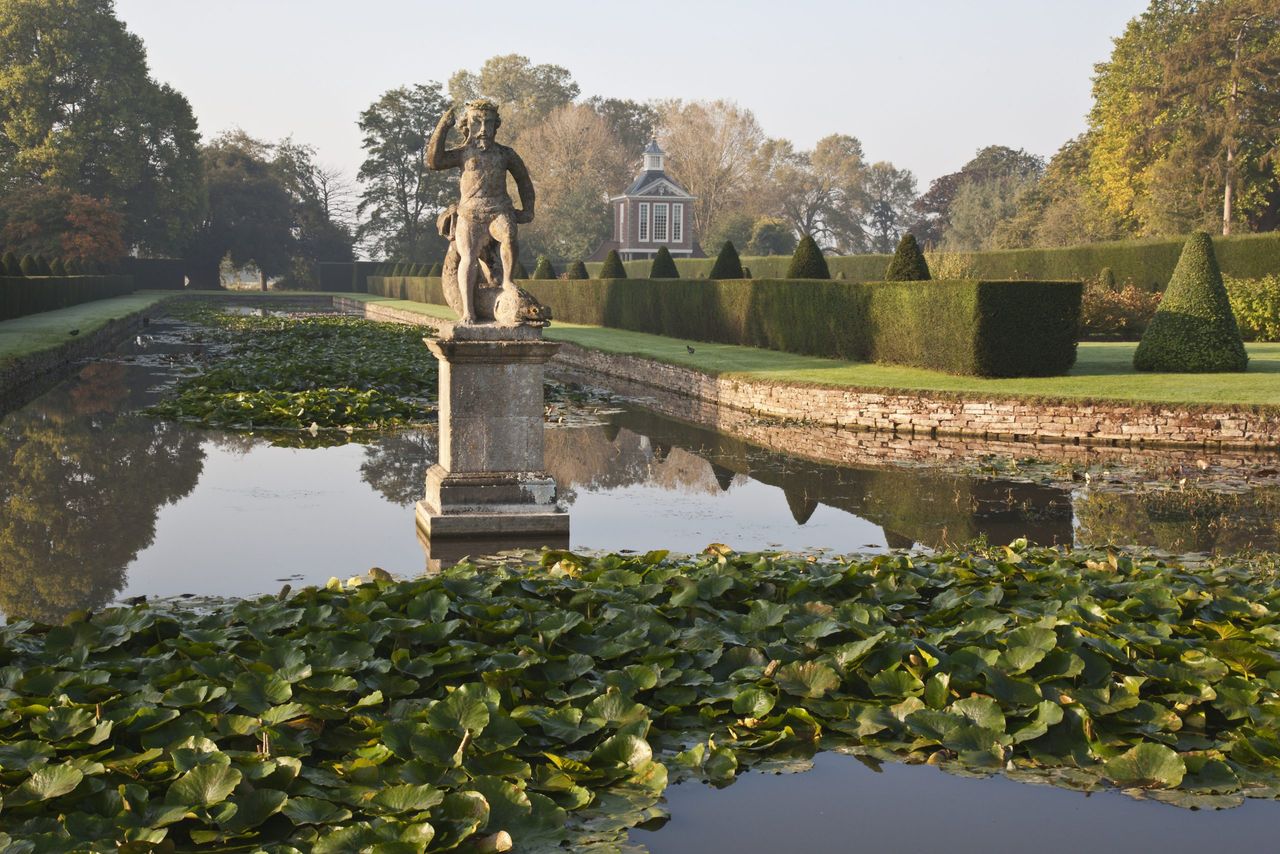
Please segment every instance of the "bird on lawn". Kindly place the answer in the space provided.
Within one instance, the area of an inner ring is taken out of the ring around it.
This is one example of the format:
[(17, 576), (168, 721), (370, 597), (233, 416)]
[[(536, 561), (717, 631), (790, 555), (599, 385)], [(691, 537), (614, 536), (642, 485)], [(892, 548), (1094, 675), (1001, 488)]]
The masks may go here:
[(689, 345), (686, 345), (686, 349), (690, 355), (695, 353), (695, 348)]

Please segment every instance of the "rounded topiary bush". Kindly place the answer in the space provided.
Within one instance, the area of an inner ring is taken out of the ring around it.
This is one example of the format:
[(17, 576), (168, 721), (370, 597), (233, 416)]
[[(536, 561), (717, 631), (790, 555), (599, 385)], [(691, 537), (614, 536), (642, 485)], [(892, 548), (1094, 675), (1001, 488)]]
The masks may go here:
[(793, 255), (786, 275), (786, 279), (830, 279), (830, 273), (820, 248), (811, 236), (806, 234), (799, 242)]
[(441, 262), (437, 261), (430, 268), (428, 274), (429, 277), (442, 277), (443, 269)]
[(1246, 370), (1248, 359), (1238, 325), (1233, 313), (1210, 237), (1205, 232), (1197, 232), (1188, 239), (1163, 297), (1134, 354), (1134, 368), (1140, 371), (1178, 372), (1238, 372)]
[(628, 277), (624, 266), (616, 250), (611, 249), (607, 255), (600, 274), (600, 278), (605, 279), (624, 279)]
[(20, 271), (23, 276), (31, 277), (40, 275), (39, 266), (35, 258), (31, 254), (24, 255), (20, 263)]
[(0, 259), (0, 272), (7, 276), (21, 276), (22, 272), (19, 262), (17, 258), (12, 251), (7, 251)]
[(744, 279), (743, 269), (735, 245), (727, 239), (724, 243), (709, 275), (710, 279)]
[(52, 263), (50, 264), (51, 274), (55, 276), (66, 276), (67, 272), (62, 260), (60, 259), (54, 259)]
[(1115, 291), (1117, 282), (1113, 271), (1111, 267), (1104, 267), (1099, 273), (1098, 278), (1098, 282), (1100, 286), (1110, 291)]
[(654, 279), (677, 279), (681, 276), (668, 249), (664, 246), (659, 249), (653, 260), (649, 278)]
[(583, 261), (580, 259), (572, 262), (568, 267), (566, 271), (566, 278), (570, 280), (585, 280), (589, 278), (588, 272)]
[(42, 255), (37, 255), (35, 260), (38, 268), (38, 275), (47, 276), (53, 275), (52, 268), (48, 260)]
[(931, 279), (930, 272), (925, 258), (913, 234), (907, 233), (901, 238), (894, 255), (886, 271), (885, 281), (922, 281)]
[(75, 276), (76, 275), (81, 275), (82, 271), (80, 263), (73, 258), (66, 261), (64, 267), (67, 275)]
[(539, 255), (532, 278), (536, 280), (546, 280), (558, 278), (556, 272), (549, 258), (545, 255)]

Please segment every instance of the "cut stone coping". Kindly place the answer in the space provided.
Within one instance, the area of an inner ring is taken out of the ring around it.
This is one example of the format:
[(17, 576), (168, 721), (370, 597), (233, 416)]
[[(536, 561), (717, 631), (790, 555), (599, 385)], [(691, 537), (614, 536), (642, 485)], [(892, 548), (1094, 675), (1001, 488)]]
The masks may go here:
[[(729, 374), (716, 375), (642, 356), (601, 351), (564, 341), (554, 363), (583, 373), (595, 383), (606, 386), (618, 380), (769, 419), (847, 430), (877, 431), (920, 438), (953, 437), (1017, 443), (1048, 443), (1113, 446), (1262, 450), (1280, 449), (1280, 408), (1210, 404), (1192, 406), (1175, 404), (973, 395), (967, 393), (845, 387), (773, 381)], [(335, 303), (373, 318), (439, 328), (457, 315), (445, 307), (396, 300), (335, 298)]]

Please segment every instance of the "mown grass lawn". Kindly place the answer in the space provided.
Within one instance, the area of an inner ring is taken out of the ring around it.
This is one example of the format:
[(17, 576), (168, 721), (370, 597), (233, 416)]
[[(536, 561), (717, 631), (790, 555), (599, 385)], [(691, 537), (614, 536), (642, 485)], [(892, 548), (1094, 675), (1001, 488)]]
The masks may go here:
[(547, 337), (603, 351), (636, 355), (716, 374), (785, 383), (806, 383), (839, 387), (950, 392), (994, 397), (1009, 396), (1200, 404), (1280, 405), (1280, 344), (1249, 344), (1250, 366), (1245, 374), (1139, 374), (1131, 368), (1135, 342), (1082, 342), (1076, 366), (1067, 376), (1043, 378), (986, 379), (900, 366), (847, 362), (748, 347), (676, 339), (622, 330), (557, 323), (547, 330)]

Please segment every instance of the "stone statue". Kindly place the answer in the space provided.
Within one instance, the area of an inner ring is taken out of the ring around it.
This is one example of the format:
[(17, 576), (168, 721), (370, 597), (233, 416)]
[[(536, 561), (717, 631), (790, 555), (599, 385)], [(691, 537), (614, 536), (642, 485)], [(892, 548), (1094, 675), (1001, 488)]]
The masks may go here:
[[(438, 123), (426, 148), (425, 163), (432, 170), (461, 168), (460, 201), (444, 211), (436, 221), (441, 235), (450, 241), (443, 269), (443, 289), (447, 303), (459, 313), (462, 326), (492, 320), (503, 326), (546, 326), (551, 312), (524, 290), (517, 287), (512, 278), (518, 251), (517, 225), (530, 222), (534, 217), (535, 193), (529, 173), (519, 155), (511, 148), (494, 141), (501, 122), (496, 104), (488, 99), (468, 102), (459, 126), (464, 136), (461, 146), (446, 149), (449, 126), (454, 122), (454, 109), (447, 110)], [(507, 174), (515, 180), (522, 208), (516, 209), (507, 191)]]

